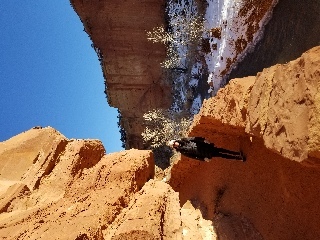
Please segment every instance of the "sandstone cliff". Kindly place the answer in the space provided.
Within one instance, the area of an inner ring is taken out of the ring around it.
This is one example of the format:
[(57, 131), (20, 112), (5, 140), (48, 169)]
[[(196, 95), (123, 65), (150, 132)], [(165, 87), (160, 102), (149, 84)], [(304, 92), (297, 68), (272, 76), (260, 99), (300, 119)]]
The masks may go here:
[(163, 181), (156, 176), (152, 152), (144, 150), (130, 150), (106, 155), (100, 140), (70, 140), (52, 128), (36, 128), (20, 134), (0, 144), (0, 239), (191, 239), (319, 239), (320, 204), (318, 200), (320, 196), (320, 154), (319, 90), (320, 70), (320, 46), (306, 52), (298, 59), (283, 65), (277, 65), (264, 70), (256, 76), (233, 80), (213, 98), (205, 101), (190, 130), (190, 136), (201, 136), (221, 147), (236, 150), (242, 149), (247, 157), (246, 163), (216, 158), (206, 163), (182, 157), (177, 159)]
[(155, 26), (165, 25), (165, 0), (149, 0), (141, 2), (140, 0), (119, 1), (117, 0), (107, 1), (93, 0), (89, 1), (77, 0), (71, 0), (70, 2), (79, 16), (84, 26), (85, 30), (89, 35), (100, 58), (101, 64), (105, 79), (107, 97), (110, 105), (119, 109), (122, 116), (122, 124), (127, 134), (126, 148), (134, 148), (143, 149), (142, 145), (141, 132), (143, 131), (142, 122), (142, 115), (148, 111), (157, 108), (168, 108), (171, 103), (171, 87), (163, 79), (160, 64), (165, 58), (165, 49), (163, 45), (159, 44), (154, 44), (147, 40), (146, 31), (151, 31)]
[[(119, 109), (122, 115), (121, 123), (127, 134), (126, 149), (133, 148), (143, 149), (141, 134), (143, 130), (142, 121), (142, 114), (154, 108), (168, 108), (171, 104), (172, 93), (171, 84), (165, 81), (159, 63), (165, 59), (165, 47), (160, 44), (154, 44), (147, 40), (146, 33), (156, 26), (165, 25), (165, 0), (147, 0), (142, 3), (138, 0), (117, 1), (97, 0), (88, 1), (82, 0), (70, 0), (71, 4), (83, 23), (85, 30), (91, 38), (94, 48), (98, 54), (105, 80), (106, 92), (110, 105)], [(218, 56), (216, 51), (209, 53), (212, 55), (207, 63), (211, 72), (210, 76), (219, 75), (218, 79), (223, 78), (227, 81), (231, 78), (255, 75), (264, 68), (279, 63), (285, 63), (296, 58), (309, 48), (319, 45), (320, 17), (319, 18), (320, 1), (310, 0), (297, 2), (293, 0), (281, 0), (279, 1), (244, 1), (240, 10), (241, 15), (224, 22), (230, 24), (227, 29), (232, 26), (233, 21), (242, 23), (235, 27), (231, 35), (223, 31), (222, 42), (229, 42), (230, 48), (219, 51)], [(270, 21), (265, 27), (264, 35), (255, 48), (247, 51), (245, 57), (243, 52), (249, 44), (257, 30), (262, 26), (260, 21), (273, 5), (278, 2), (273, 11), (273, 16)], [(189, 90), (188, 104), (200, 93), (203, 99), (207, 94), (207, 69), (204, 70), (204, 79), (200, 83), (196, 94)], [(232, 40), (233, 36), (242, 32), (238, 29), (243, 24), (240, 16), (244, 17), (245, 25), (248, 24), (246, 35)], [(198, 0), (200, 12), (205, 12), (208, 2), (203, 0)], [(233, 57), (223, 54), (224, 51), (237, 54)], [(225, 75), (237, 63), (237, 68), (232, 70), (229, 77)], [(217, 1), (211, 1), (216, 8), (224, 3), (220, 1), (216, 7)], [(218, 62), (212, 62), (214, 54)], [(221, 24), (220, 17), (214, 17)], [(214, 85), (220, 85), (216, 78)], [(217, 41), (217, 38), (212, 38), (211, 41)], [(208, 12), (216, 10), (208, 8)], [(226, 68), (220, 67), (226, 64)], [(220, 44), (224, 48), (225, 44)], [(217, 47), (217, 43), (213, 44)]]
[(320, 204), (317, 200), (320, 196), (320, 191), (318, 187), (320, 183), (319, 152), (320, 147), (319, 138), (320, 131), (319, 111), (320, 47), (316, 47), (303, 54), (301, 58), (284, 65), (277, 65), (264, 70), (255, 77), (249, 77), (232, 80), (225, 88), (220, 90), (215, 98), (205, 101), (200, 112), (196, 117), (190, 135), (204, 137), (210, 141), (215, 142), (218, 146), (236, 150), (242, 149), (247, 157), (247, 162), (234, 162), (221, 159), (215, 159), (208, 163), (199, 162), (183, 158), (172, 166), (170, 184), (174, 190), (179, 192), (180, 204), (193, 200), (193, 205), (202, 209), (202, 214), (207, 219), (212, 220), (218, 235), (223, 239), (318, 239), (320, 235), (318, 224), (320, 220)]

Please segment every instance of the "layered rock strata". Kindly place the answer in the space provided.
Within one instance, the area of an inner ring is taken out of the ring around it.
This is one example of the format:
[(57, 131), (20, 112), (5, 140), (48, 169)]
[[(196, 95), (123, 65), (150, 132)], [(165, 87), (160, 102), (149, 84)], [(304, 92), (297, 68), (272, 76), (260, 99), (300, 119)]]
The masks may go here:
[(125, 130), (127, 135), (126, 148), (143, 148), (141, 134), (143, 130), (142, 121), (142, 115), (147, 111), (158, 108), (167, 108), (171, 105), (170, 89), (170, 85), (164, 81), (160, 64), (165, 59), (165, 47), (161, 44), (154, 44), (147, 40), (146, 32), (151, 31), (154, 27), (165, 25), (165, 0), (149, 0), (145, 1), (135, 0), (120, 1), (116, 0), (109, 1), (105, 0), (94, 0), (90, 1), (76, 0), (71, 0), (70, 2), (79, 16), (85, 28), (85, 30), (89, 35), (100, 58), (105, 79), (107, 99), (110, 105), (119, 109), (122, 117), (121, 123)]

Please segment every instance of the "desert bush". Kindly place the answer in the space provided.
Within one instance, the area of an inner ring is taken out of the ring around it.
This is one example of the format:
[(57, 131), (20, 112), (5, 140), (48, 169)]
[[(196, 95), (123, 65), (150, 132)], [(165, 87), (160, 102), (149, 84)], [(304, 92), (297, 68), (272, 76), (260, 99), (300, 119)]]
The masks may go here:
[(159, 109), (155, 109), (144, 114), (143, 118), (144, 118), (145, 129), (142, 134), (142, 136), (145, 145), (149, 148), (153, 150), (155, 162), (156, 165), (161, 168), (164, 169), (170, 166), (170, 159), (174, 154), (171, 148), (166, 145), (168, 141), (186, 136), (191, 123), (191, 119), (187, 118), (182, 118), (178, 115), (168, 110)]

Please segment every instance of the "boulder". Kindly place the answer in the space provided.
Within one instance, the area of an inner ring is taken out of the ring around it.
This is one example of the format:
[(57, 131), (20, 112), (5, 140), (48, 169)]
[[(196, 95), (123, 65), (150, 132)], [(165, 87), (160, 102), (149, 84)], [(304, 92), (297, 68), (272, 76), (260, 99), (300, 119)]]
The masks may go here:
[(174, 192), (170, 186), (163, 182), (151, 180), (147, 183), (135, 196), (130, 202), (128, 207), (121, 212), (113, 223), (107, 229), (104, 233), (104, 239), (174, 239), (181, 239), (181, 223), (179, 199), (178, 193)]

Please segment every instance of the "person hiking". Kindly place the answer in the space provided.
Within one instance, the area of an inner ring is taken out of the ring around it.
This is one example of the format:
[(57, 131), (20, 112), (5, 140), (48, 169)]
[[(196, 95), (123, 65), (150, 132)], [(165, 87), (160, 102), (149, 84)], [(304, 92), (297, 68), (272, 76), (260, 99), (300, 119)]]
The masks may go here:
[(246, 161), (246, 159), (242, 152), (237, 152), (215, 147), (215, 145), (206, 141), (203, 137), (187, 137), (183, 138), (169, 141), (168, 145), (172, 148), (184, 155), (190, 158), (196, 159), (202, 161), (208, 161), (214, 157), (219, 157), (232, 160), (237, 160)]

